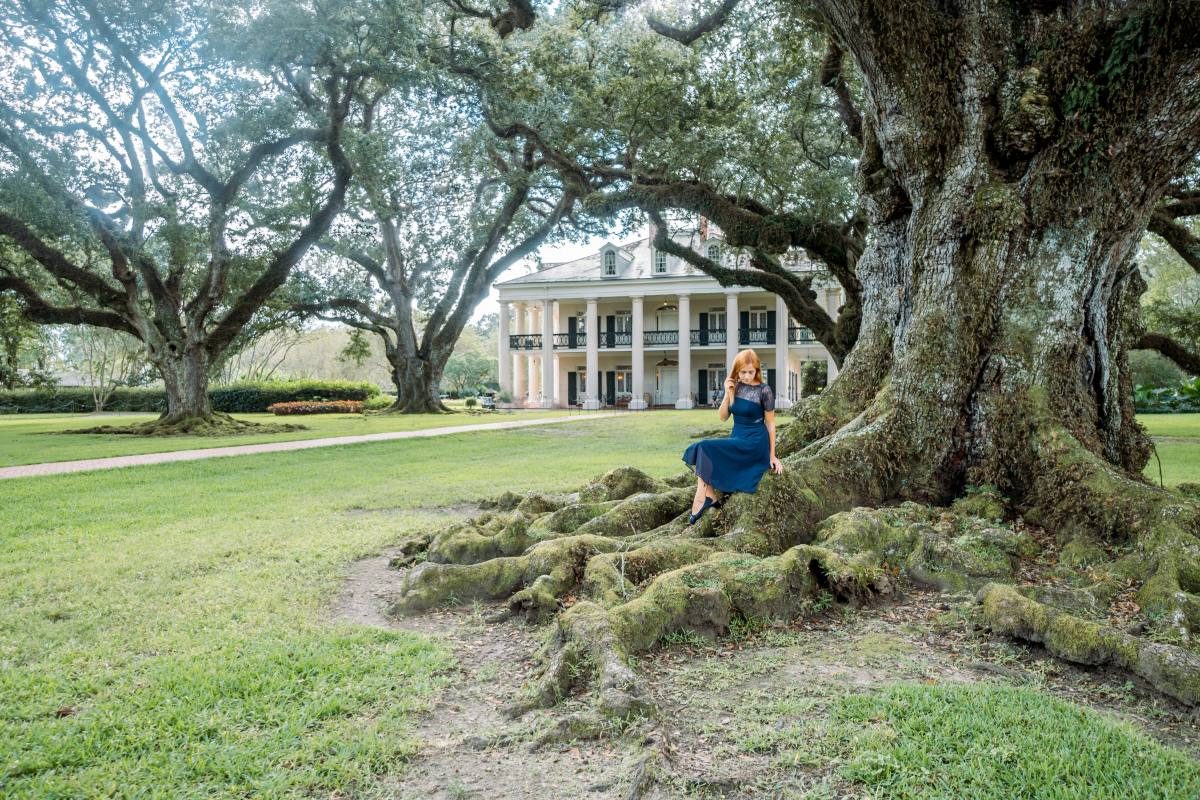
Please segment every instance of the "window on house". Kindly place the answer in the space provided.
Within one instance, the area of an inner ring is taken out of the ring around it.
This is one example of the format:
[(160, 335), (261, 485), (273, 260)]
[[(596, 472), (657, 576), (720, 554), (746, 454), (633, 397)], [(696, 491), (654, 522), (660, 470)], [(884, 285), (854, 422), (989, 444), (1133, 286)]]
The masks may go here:
[(749, 313), (749, 327), (752, 329), (767, 329), (767, 311), (765, 307), (757, 306), (751, 306)]
[(721, 259), (721, 246), (717, 243), (713, 243), (708, 246), (707, 253), (708, 258), (712, 261), (720, 263)]
[(632, 378), (632, 370), (631, 366), (617, 366), (615, 369), (615, 389), (618, 394), (632, 394), (633, 389)]
[(723, 331), (726, 330), (726, 313), (724, 309), (717, 310), (716, 309), (709, 311), (708, 322), (709, 330)]
[(655, 273), (665, 273), (667, 270), (667, 255), (664, 251), (656, 250), (654, 255)]
[(614, 322), (614, 332), (623, 333), (632, 333), (632, 315), (630, 311), (624, 311), (615, 313)]
[(605, 275), (616, 275), (616, 259), (615, 252), (610, 250), (605, 252), (603, 256), (604, 270)]

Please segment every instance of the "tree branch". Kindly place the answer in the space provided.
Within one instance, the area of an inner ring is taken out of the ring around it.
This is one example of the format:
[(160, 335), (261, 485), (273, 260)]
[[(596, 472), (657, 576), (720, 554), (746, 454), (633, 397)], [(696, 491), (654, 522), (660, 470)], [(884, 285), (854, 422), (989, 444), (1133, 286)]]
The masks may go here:
[(703, 35), (721, 26), (728, 18), (738, 4), (739, 0), (725, 0), (712, 12), (699, 19), (691, 28), (681, 28), (665, 22), (653, 15), (647, 16), (647, 23), (651, 29), (663, 36), (670, 38), (687, 47)]
[(1186, 372), (1192, 375), (1200, 375), (1200, 355), (1191, 351), (1170, 337), (1159, 333), (1149, 332), (1142, 335), (1133, 345), (1132, 349), (1141, 349), (1154, 350), (1169, 359)]
[(1200, 274), (1200, 239), (1195, 236), (1185, 227), (1158, 209), (1152, 215), (1147, 226), (1149, 230), (1163, 238), (1196, 272)]

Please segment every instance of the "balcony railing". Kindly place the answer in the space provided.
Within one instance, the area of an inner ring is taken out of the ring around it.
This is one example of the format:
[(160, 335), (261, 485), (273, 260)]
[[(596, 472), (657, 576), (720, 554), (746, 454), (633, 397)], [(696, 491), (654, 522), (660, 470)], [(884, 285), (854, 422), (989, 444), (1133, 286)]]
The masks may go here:
[(690, 338), (691, 344), (700, 346), (713, 345), (724, 345), (727, 340), (727, 332), (723, 329), (693, 329), (690, 333)]
[(540, 350), (542, 347), (542, 334), (520, 334), (518, 335), (510, 335), (509, 339), (510, 345), (510, 349), (517, 350)]
[(816, 339), (812, 331), (806, 327), (789, 327), (789, 343), (815, 343)]
[(766, 344), (773, 344), (775, 341), (775, 330), (772, 328), (751, 328), (739, 330), (739, 344), (753, 344), (757, 343)]
[[(694, 346), (721, 346), (727, 343), (727, 331), (720, 329), (691, 329), (690, 334), (690, 344)], [(739, 344), (775, 344), (775, 330), (771, 328), (752, 328), (739, 331)], [(553, 347), (559, 349), (581, 349), (587, 346), (587, 332), (553, 334)], [(543, 334), (517, 334), (508, 336), (510, 350), (542, 350)], [(644, 331), (644, 346), (679, 345), (679, 331), (656, 331)], [(628, 347), (632, 346), (632, 332), (600, 332), (598, 346), (604, 348)], [(805, 327), (790, 327), (788, 333), (788, 342), (792, 344), (807, 344), (818, 342), (811, 330)]]
[(607, 332), (601, 332), (599, 336), (599, 346), (603, 348), (628, 347), (632, 345), (632, 332), (617, 332), (609, 331)]
[(574, 333), (558, 333), (554, 334), (554, 348), (581, 348), (586, 347), (586, 332), (576, 332)]

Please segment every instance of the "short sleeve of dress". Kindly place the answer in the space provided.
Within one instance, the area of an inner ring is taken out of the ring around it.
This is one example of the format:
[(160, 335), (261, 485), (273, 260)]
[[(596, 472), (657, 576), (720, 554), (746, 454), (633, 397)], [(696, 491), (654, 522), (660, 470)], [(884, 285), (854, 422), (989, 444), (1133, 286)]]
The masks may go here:
[(763, 383), (761, 391), (761, 405), (764, 412), (775, 410), (775, 396), (773, 390), (769, 384)]

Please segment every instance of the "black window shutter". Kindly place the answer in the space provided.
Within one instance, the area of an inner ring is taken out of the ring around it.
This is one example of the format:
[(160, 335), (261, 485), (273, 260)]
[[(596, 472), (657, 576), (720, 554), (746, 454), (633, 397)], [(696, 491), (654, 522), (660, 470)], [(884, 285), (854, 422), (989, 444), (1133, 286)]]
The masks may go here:
[(749, 311), (741, 311), (739, 314), (739, 344), (746, 344), (750, 342), (749, 325)]
[(767, 311), (767, 343), (775, 343), (776, 337), (776, 321), (777, 319), (775, 311)]
[(616, 395), (616, 384), (615, 371), (608, 371), (606, 374), (606, 402), (610, 405), (615, 405)]
[(697, 396), (698, 396), (700, 405), (709, 405), (708, 373), (708, 369), (700, 369), (698, 372), (698, 381), (697, 385), (698, 389)]
[(578, 319), (574, 316), (570, 316), (568, 319), (568, 345), (571, 349), (577, 346)]
[(606, 328), (607, 332), (606, 341), (608, 347), (613, 347), (615, 341), (614, 337), (615, 323), (615, 315), (608, 315), (606, 318)]
[(699, 344), (704, 345), (708, 345), (708, 329), (709, 325), (707, 313), (699, 313), (699, 327), (700, 331), (699, 336)]
[(766, 381), (773, 391), (777, 396), (776, 375), (776, 369), (766, 369)]
[(572, 371), (567, 374), (568, 380), (567, 394), (568, 396), (568, 404), (574, 406), (577, 402), (577, 381), (578, 377), (576, 372)]

